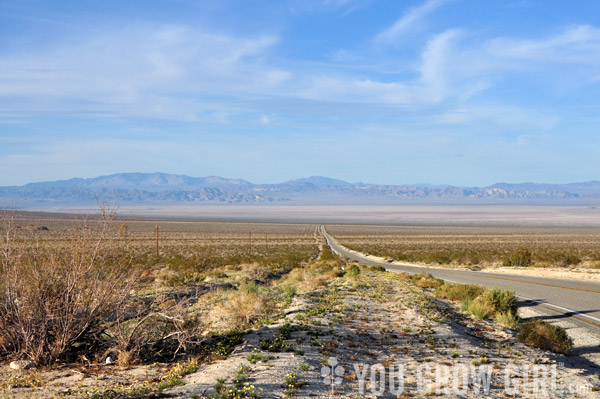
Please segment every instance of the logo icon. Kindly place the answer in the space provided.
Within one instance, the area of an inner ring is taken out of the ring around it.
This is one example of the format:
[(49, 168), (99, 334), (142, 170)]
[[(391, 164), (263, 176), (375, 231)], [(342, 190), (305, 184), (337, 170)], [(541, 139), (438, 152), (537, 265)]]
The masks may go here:
[(323, 378), (323, 383), (326, 385), (330, 385), (333, 391), (334, 385), (340, 385), (342, 382), (342, 377), (344, 374), (345, 370), (343, 366), (339, 365), (337, 359), (334, 357), (330, 357), (327, 362), (329, 366), (323, 366), (321, 369), (321, 375)]

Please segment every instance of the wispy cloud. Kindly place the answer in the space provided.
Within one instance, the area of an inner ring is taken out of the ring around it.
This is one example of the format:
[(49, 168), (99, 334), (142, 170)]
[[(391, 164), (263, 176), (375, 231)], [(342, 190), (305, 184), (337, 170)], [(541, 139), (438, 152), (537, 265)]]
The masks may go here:
[(391, 26), (377, 35), (375, 39), (376, 41), (390, 43), (395, 42), (403, 36), (411, 32), (423, 19), (441, 6), (447, 3), (450, 0), (427, 0), (424, 4), (410, 9)]
[(434, 101), (440, 101), (445, 97), (447, 82), (447, 73), (452, 44), (453, 39), (457, 36), (458, 32), (455, 30), (449, 30), (436, 36), (431, 40), (426, 45), (422, 55), (422, 64), (420, 70), (421, 74), (421, 78), (424, 84), (429, 91)]
[[(432, 35), (412, 60), (414, 74), (401, 77), (384, 74), (361, 67), (360, 73), (345, 67), (310, 65), (283, 61), (274, 54), (283, 39), (274, 35), (247, 37), (211, 33), (184, 26), (135, 25), (110, 32), (92, 34), (50, 47), (42, 53), (6, 53), (0, 56), (0, 99), (5, 120), (20, 120), (28, 114), (64, 114), (197, 121), (227, 124), (239, 113), (255, 113), (255, 118), (276, 113), (376, 113), (435, 109), (440, 120), (469, 123), (483, 118), (467, 118), (453, 109), (467, 108), (472, 98), (499, 85), (504, 75), (528, 69), (547, 69), (548, 63), (568, 63), (592, 66), (600, 63), (600, 30), (587, 25), (570, 27), (555, 35), (539, 39), (497, 37), (473, 43), (467, 30), (451, 29)], [(447, 0), (432, 0), (407, 13), (395, 26), (407, 27), (442, 5)], [(595, 69), (586, 80), (592, 80), (599, 75)], [(348, 64), (353, 59), (342, 53)], [(386, 32), (400, 32), (399, 27)], [(392, 56), (385, 62), (393, 62)]]
[(555, 115), (545, 112), (541, 112), (525, 108), (495, 103), (482, 104), (465, 106), (458, 108), (450, 108), (434, 117), (434, 121), (442, 125), (485, 126), (485, 132), (490, 133), (517, 132), (530, 132), (545, 131), (554, 127), (559, 123), (560, 118)]
[(567, 63), (600, 62), (600, 29), (587, 25), (570, 26), (559, 34), (544, 38), (530, 39), (498, 38), (490, 41), (486, 46), (486, 50), (491, 54), (500, 58), (513, 59), (534, 62), (532, 61)]
[(81, 39), (57, 46), (38, 54), (5, 54), (0, 57), (0, 94), (9, 110), (13, 104), (14, 112), (96, 112), (108, 114), (147, 115), (179, 119), (192, 119), (208, 111), (207, 104), (218, 103), (233, 95), (237, 96), (253, 93), (266, 94), (290, 77), (289, 72), (264, 63), (263, 59), (277, 42), (277, 38), (272, 36), (249, 38), (211, 34), (181, 26), (167, 26), (163, 27), (137, 26)]
[(288, 0), (291, 11), (297, 13), (331, 12), (333, 11), (340, 12), (347, 14), (363, 7), (373, 0)]

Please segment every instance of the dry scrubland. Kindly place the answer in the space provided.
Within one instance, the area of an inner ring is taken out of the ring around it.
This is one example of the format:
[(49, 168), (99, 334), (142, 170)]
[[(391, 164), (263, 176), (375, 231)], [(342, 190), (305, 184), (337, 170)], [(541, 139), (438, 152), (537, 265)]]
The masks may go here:
[(431, 264), (454, 265), (513, 266), (600, 268), (600, 232), (597, 228), (533, 227), (514, 226), (510, 227), (418, 226), (374, 226), (328, 225), (327, 230), (343, 245), (354, 250), (390, 259)]
[[(472, 366), (489, 365), (492, 372), (492, 397), (505, 397), (503, 371), (507, 365), (554, 365), (561, 361), (572, 367), (558, 368), (559, 390), (574, 382), (593, 397), (592, 388), (599, 386), (597, 375), (572, 359), (528, 347), (532, 345), (567, 353), (571, 344), (563, 331), (542, 323), (523, 323), (516, 317), (514, 296), (510, 292), (485, 290), (479, 287), (447, 284), (428, 275), (408, 276), (343, 263), (325, 247), (315, 224), (220, 223), (154, 220), (115, 220), (110, 216), (77, 221), (64, 217), (18, 214), (3, 217), (0, 273), (0, 397), (147, 398), (169, 397), (222, 399), (330, 396), (333, 392), (323, 382), (320, 369), (335, 357), (348, 371), (333, 395), (356, 398), (359, 381), (351, 372), (354, 362), (387, 366), (402, 361), (408, 372), (404, 397), (420, 396), (413, 373), (420, 363)], [(25, 369), (15, 370), (7, 365), (17, 358)], [(159, 226), (159, 252), (156, 256), (155, 226)], [(478, 397), (471, 385), (465, 397)]]

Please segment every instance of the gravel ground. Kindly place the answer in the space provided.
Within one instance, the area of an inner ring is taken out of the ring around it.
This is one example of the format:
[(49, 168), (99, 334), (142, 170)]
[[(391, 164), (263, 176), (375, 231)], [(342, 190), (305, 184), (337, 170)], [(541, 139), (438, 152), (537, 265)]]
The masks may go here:
[[(309, 293), (299, 298), (288, 316), (277, 324), (247, 335), (243, 345), (225, 361), (202, 366), (198, 371), (185, 379), (186, 385), (167, 392), (178, 398), (214, 396), (217, 379), (224, 379), (231, 390), (238, 369), (246, 364), (245, 380), (239, 386), (246, 386), (262, 398), (304, 397), (313, 398), (336, 396), (346, 398), (397, 397), (421, 397), (436, 396), (470, 398), (484, 397), (483, 386), (470, 381), (465, 385), (459, 380), (455, 390), (453, 377), (466, 370), (471, 376), (479, 370), (489, 371), (491, 380), (488, 397), (600, 397), (591, 388), (599, 386), (597, 370), (591, 370), (589, 361), (577, 355), (566, 357), (531, 348), (515, 342), (514, 332), (484, 321), (475, 320), (457, 311), (454, 305), (436, 300), (424, 291), (409, 284), (393, 274), (363, 271), (357, 279), (341, 279), (331, 283), (328, 289)], [(276, 352), (261, 351), (261, 341), (278, 337), (280, 327), (285, 324), (294, 326), (286, 341), (287, 348)], [(267, 361), (251, 364), (247, 358), (254, 351), (273, 357)], [(532, 376), (534, 367), (538, 373), (548, 372), (548, 378), (537, 386), (537, 394)], [(292, 388), (285, 381), (290, 372), (296, 376), (298, 381)], [(327, 384), (332, 367), (340, 384)], [(404, 370), (402, 378), (392, 378), (399, 375), (400, 366)], [(399, 391), (399, 381), (403, 381), (403, 390)], [(574, 337), (578, 344), (585, 338)], [(445, 379), (444, 369), (449, 373), (449, 379)], [(386, 388), (380, 391), (382, 379)], [(576, 387), (580, 394), (571, 393)]]
[[(600, 387), (598, 351), (600, 340), (567, 321), (559, 321), (574, 339), (576, 347), (571, 356), (563, 356), (531, 348), (516, 342), (514, 332), (487, 321), (478, 320), (458, 311), (456, 304), (435, 299), (428, 291), (414, 286), (400, 275), (363, 268), (356, 278), (343, 277), (330, 281), (327, 287), (297, 295), (284, 316), (276, 322), (245, 335), (242, 342), (226, 359), (200, 365), (197, 371), (183, 378), (184, 385), (166, 390), (162, 394), (144, 397), (239, 399), (246, 398), (323, 398), (328, 397), (353, 398), (399, 398), (436, 396), (465, 398), (548, 397), (599, 398), (599, 394), (593, 387)], [(0, 389), (0, 397), (19, 398), (58, 397), (69, 389), (104, 386), (121, 382), (125, 384), (154, 378), (167, 370), (170, 365), (146, 365), (124, 368), (110, 366), (75, 370), (67, 367), (43, 371), (0, 369), (0, 382), (15, 377), (28, 381), (39, 378), (40, 386), (31, 387), (23, 386)], [(521, 317), (534, 316), (534, 308), (521, 308)], [(98, 396), (94, 398), (124, 398), (120, 396)]]

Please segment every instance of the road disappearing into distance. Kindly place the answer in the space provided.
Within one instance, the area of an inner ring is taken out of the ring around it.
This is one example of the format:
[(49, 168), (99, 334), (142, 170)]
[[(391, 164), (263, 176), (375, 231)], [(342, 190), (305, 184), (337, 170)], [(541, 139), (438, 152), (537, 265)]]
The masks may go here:
[(583, 326), (596, 335), (600, 336), (600, 282), (593, 282), (539, 277), (474, 271), (457, 270), (434, 267), (417, 266), (398, 262), (391, 263), (378, 261), (366, 255), (359, 254), (346, 248), (338, 243), (335, 238), (328, 234), (323, 224), (320, 230), (331, 250), (338, 255), (368, 266), (381, 265), (391, 272), (420, 273), (429, 273), (437, 278), (450, 282), (469, 284), (477, 284), (491, 288), (512, 289), (521, 300), (519, 306), (533, 306), (542, 313), (557, 319), (570, 318), (577, 324)]

